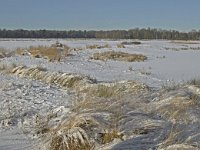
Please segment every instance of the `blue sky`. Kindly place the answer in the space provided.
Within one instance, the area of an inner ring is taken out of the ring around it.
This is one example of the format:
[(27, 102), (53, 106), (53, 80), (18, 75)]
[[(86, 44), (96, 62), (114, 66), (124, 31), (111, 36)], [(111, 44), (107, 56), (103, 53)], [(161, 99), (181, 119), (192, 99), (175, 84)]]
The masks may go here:
[(79, 30), (96, 30), (125, 29), (129, 29), (137, 27), (142, 28), (153, 27), (151, 28), (174, 29), (184, 31), (189, 31), (193, 29), (200, 29), (200, 0), (0, 0), (0, 28), (15, 29), (51, 29), (68, 30), (72, 29)]

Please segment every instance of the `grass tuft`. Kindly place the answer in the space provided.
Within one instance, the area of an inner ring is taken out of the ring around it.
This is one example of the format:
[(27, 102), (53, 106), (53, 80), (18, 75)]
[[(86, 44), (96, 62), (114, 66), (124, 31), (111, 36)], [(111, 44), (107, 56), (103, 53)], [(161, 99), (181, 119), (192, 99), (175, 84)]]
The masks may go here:
[(66, 122), (57, 127), (51, 134), (52, 135), (54, 135), (50, 142), (50, 150), (61, 150), (65, 149), (68, 150), (90, 150), (94, 149), (94, 145), (93, 142), (91, 142), (85, 130), (88, 126), (89, 129), (91, 126), (96, 126), (97, 124), (97, 122), (92, 118), (86, 118), (78, 116), (74, 116), (76, 117), (72, 117)]

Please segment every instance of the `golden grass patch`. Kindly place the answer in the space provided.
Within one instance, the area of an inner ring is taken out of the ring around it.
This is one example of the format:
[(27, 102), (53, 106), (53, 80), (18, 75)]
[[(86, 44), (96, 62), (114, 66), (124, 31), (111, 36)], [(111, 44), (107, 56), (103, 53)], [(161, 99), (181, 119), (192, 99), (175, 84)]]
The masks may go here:
[(66, 57), (69, 56), (70, 51), (70, 47), (69, 47), (65, 45), (64, 45), (61, 47), (57, 47), (54, 45), (50, 46), (30, 46), (30, 47), (26, 49), (22, 48), (17, 48), (16, 50), (16, 54), (21, 55), (26, 55), (30, 54), (32, 56), (36, 58), (45, 58), (49, 60), (50, 61), (60, 61), (61, 59)]
[(98, 53), (94, 53), (92, 57), (91, 58), (91, 59), (100, 60), (105, 60), (103, 61), (110, 60), (126, 61), (129, 62), (137, 62), (144, 61), (148, 58), (147, 57), (141, 54), (132, 54), (123, 52), (107, 51), (108, 52)]
[(93, 142), (91, 142), (85, 130), (86, 128), (90, 128), (93, 126), (97, 126), (98, 124), (93, 118), (89, 117), (74, 116), (74, 117), (69, 118), (69, 120), (68, 121), (63, 123), (55, 129), (51, 130), (51, 133), (49, 134), (53, 135), (53, 137), (50, 141), (50, 150), (66, 149), (67, 150), (80, 150), (78, 149), (85, 150), (90, 150), (94, 149), (94, 145)]

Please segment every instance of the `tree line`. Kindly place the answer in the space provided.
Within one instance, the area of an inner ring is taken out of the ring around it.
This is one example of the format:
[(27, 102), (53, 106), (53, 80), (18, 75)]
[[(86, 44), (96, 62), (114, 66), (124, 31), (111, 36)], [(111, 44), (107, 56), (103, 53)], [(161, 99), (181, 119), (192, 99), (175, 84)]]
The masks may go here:
[(124, 30), (120, 30), (100, 31), (89, 31), (83, 30), (85, 31), (77, 30), (79, 31), (72, 30), (68, 31), (48, 30), (25, 30), (21, 29), (15, 30), (0, 29), (0, 38), (90, 38), (111, 39), (157, 39), (178, 40), (200, 40), (200, 29), (199, 31), (195, 30), (193, 30), (189, 32), (182, 32), (174, 30), (153, 29), (149, 28), (142, 28), (144, 29), (134, 28), (136, 29)]

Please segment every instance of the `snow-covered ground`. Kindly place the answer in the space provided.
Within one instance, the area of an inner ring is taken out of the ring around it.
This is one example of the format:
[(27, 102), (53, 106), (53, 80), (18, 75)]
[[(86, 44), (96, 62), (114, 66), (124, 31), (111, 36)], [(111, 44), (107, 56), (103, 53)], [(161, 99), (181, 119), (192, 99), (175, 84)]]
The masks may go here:
[[(72, 51), (73, 55), (60, 62), (49, 62), (48, 60), (41, 58), (34, 58), (30, 56), (14, 56), (0, 59), (0, 64), (13, 65), (11, 64), (22, 65), (26, 65), (27, 67), (38, 66), (46, 68), (49, 72), (61, 72), (82, 74), (97, 79), (97, 81), (102, 81), (106, 82), (126, 80), (134, 80), (146, 84), (151, 87), (161, 87), (162, 85), (178, 83), (184, 82), (195, 78), (199, 78), (200, 74), (200, 69), (197, 68), (200, 63), (200, 50), (191, 50), (189, 48), (200, 47), (200, 44), (179, 44), (168, 41), (157, 40), (147, 41), (141, 41), (142, 45), (127, 45), (126, 48), (117, 48), (117, 44), (118, 44), (125, 40), (104, 40), (60, 39), (0, 39), (0, 48), (5, 48), (9, 51), (13, 51), (19, 47), (25, 47), (43, 45), (49, 45), (54, 44), (57, 40), (61, 43), (67, 45), (72, 48), (84, 48), (83, 50), (77, 51)], [(15, 149), (32, 149), (36, 147), (34, 137), (30, 137), (30, 127), (35, 124), (38, 116), (41, 116), (53, 111), (61, 111), (60, 116), (56, 116), (57, 122), (61, 121), (63, 113), (69, 111), (69, 104), (71, 99), (73, 99), (73, 94), (66, 90), (61, 89), (58, 87), (41, 83), (41, 82), (9, 75), (1, 74), (0, 79), (0, 150)], [(127, 52), (130, 53), (143, 54), (149, 58), (143, 62), (128, 62), (108, 60), (109, 61), (91, 60), (90, 57), (96, 52), (102, 52), (110, 50)], [(92, 44), (104, 45), (109, 44), (112, 48), (94, 49), (85, 49), (87, 45), (94, 45)], [(183, 47), (188, 47), (188, 50), (173, 51), (173, 48), (179, 49)]]
[[(42, 59), (36, 59), (29, 57), (12, 57), (1, 60), (2, 63), (10, 63), (23, 64), (28, 66), (39, 65), (44, 67), (51, 71), (72, 72), (88, 75), (95, 78), (100, 81), (106, 81), (129, 80), (137, 80), (146, 84), (150, 86), (161, 86), (170, 82), (175, 83), (179, 83), (199, 77), (200, 71), (197, 67), (200, 62), (200, 50), (186, 50), (174, 51), (173, 48), (177, 48), (186, 47), (190, 48), (196, 47), (200, 47), (200, 44), (177, 44), (170, 41), (155, 40), (149, 41), (142, 41), (142, 45), (129, 45), (124, 48), (117, 48), (117, 44), (119, 44), (122, 40), (115, 41), (109, 40), (91, 40), (59, 39), (36, 40), (16, 40), (0, 41), (0, 46), (8, 49), (13, 50), (19, 47), (26, 47), (40, 45), (50, 45), (58, 41), (69, 46), (73, 48), (86, 47), (86, 45), (96, 44), (100, 45), (109, 44), (111, 48), (98, 49), (77, 51), (63, 62), (59, 63), (50, 63), (46, 60)], [(112, 60), (104, 62), (89, 59), (89, 57), (93, 55), (93, 53), (98, 52), (109, 51), (107, 50), (121, 51), (131, 53), (145, 54), (148, 58), (145, 62), (126, 62), (112, 61)], [(172, 50), (166, 50), (166, 48), (172, 48)], [(132, 71), (129, 70), (130, 67)]]
[[(39, 82), (26, 79), (22, 79), (15, 77), (10, 76), (0, 75), (0, 80), (1, 84), (0, 91), (0, 150), (17, 149), (33, 149), (34, 142), (33, 137), (28, 137), (29, 135), (25, 132), (29, 133), (31, 131), (31, 127), (34, 126), (37, 116), (46, 116), (47, 112), (51, 112), (59, 108), (65, 108), (65, 112), (68, 108), (70, 97), (68, 92), (53, 86), (43, 84)], [(58, 120), (59, 123), (59, 117)]]

